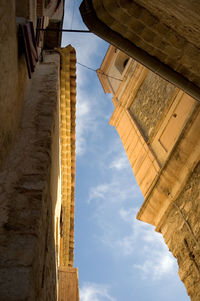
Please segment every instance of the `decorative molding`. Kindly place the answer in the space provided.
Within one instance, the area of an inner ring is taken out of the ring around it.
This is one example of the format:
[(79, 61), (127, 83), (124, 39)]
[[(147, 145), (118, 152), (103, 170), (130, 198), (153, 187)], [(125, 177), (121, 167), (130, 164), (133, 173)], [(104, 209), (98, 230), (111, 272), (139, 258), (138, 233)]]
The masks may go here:
[(60, 89), (60, 106), (61, 122), (60, 126), (61, 160), (61, 174), (62, 182), (61, 186), (62, 196), (63, 220), (63, 237), (61, 238), (60, 263), (61, 266), (73, 266), (74, 238), (74, 197), (75, 175), (75, 123), (76, 101), (76, 56), (74, 48), (70, 45), (65, 48), (57, 49), (61, 56)]

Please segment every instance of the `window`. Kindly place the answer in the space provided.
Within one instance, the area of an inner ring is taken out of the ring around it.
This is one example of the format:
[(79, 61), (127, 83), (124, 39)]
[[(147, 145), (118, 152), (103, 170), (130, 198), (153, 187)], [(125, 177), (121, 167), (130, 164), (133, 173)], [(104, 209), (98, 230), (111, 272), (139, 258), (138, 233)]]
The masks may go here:
[(115, 65), (117, 69), (120, 73), (121, 74), (122, 74), (129, 60), (129, 57), (125, 54), (120, 52), (116, 59), (115, 64)]

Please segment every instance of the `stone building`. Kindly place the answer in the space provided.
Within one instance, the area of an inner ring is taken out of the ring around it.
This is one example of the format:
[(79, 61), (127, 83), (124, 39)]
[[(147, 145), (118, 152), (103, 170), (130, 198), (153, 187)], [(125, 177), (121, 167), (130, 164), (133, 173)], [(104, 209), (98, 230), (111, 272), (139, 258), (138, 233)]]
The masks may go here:
[(200, 103), (181, 90), (137, 62), (113, 46), (110, 46), (100, 68), (97, 72), (105, 93), (112, 93), (113, 97), (114, 111), (109, 123), (115, 127), (120, 137), (137, 181), (144, 196), (144, 202), (138, 213), (137, 218), (154, 226), (156, 230), (162, 234), (169, 249), (177, 259), (179, 267), (179, 276), (184, 283), (191, 300), (196, 301), (200, 300), (200, 195), (200, 130)]
[(136, 60), (189, 94), (196, 99), (200, 99), (200, 35), (200, 31), (199, 27), (200, 21), (200, 2), (197, 0), (176, 0), (172, 1), (158, 0), (83, 0), (80, 8), (83, 20), (89, 29), (93, 32), (119, 49), (123, 51)]
[[(27, 0), (19, 1), (7, 0), (0, 3), (0, 53), (1, 57), (0, 64), (1, 81), (0, 92), (0, 144), (1, 148), (0, 157), (0, 235), (1, 239), (0, 248), (0, 301), (57, 301), (79, 301), (78, 290), (78, 279), (77, 270), (73, 266), (74, 234), (74, 197), (75, 175), (75, 126), (76, 104), (76, 56), (74, 48), (70, 45), (65, 48), (60, 48), (61, 40), (61, 32), (57, 30), (62, 28), (64, 0)], [(50, 31), (40, 31), (36, 28), (47, 29), (55, 29)]]

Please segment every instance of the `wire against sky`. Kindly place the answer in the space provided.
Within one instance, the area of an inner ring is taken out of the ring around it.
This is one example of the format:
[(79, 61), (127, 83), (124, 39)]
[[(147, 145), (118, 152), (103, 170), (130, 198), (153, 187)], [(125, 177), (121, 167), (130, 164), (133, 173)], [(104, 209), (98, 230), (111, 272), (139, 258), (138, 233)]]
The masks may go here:
[[(120, 81), (122, 81), (122, 79), (116, 78), (109, 75), (105, 73), (101, 70), (98, 70), (98, 72), (102, 74), (107, 77)], [(79, 64), (79, 65), (88, 69), (96, 73), (97, 72), (97, 69), (94, 69), (83, 64), (79, 62), (76, 63)]]

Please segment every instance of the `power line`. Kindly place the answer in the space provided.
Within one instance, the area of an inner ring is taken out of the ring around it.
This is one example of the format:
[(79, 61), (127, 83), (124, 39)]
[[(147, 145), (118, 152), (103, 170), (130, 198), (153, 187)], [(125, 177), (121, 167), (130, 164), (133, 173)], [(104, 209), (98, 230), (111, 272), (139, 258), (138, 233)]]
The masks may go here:
[(86, 68), (92, 71), (96, 72), (97, 70), (94, 69), (85, 65), (81, 63), (77, 62), (77, 64), (81, 65), (81, 66)]
[[(109, 75), (105, 73), (101, 70), (98, 70), (98, 72), (107, 77), (120, 81), (122, 81), (122, 79), (116, 78)], [(77, 62), (77, 64), (81, 65), (81, 66), (86, 68), (96, 73), (97, 71), (97, 69), (94, 69), (85, 65), (81, 63)]]

